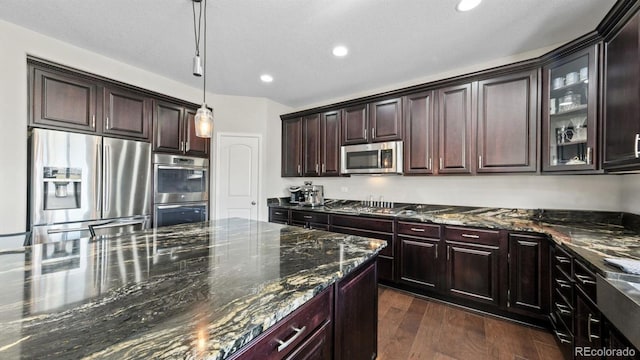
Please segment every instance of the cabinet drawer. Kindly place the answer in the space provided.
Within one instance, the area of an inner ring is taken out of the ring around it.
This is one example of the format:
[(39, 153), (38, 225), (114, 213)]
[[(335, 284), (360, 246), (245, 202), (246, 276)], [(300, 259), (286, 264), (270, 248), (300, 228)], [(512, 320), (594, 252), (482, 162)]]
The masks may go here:
[(445, 229), (445, 236), (447, 240), (482, 244), (492, 246), (499, 246), (500, 240), (500, 232), (495, 230), (486, 230), (447, 226)]
[(572, 256), (567, 252), (559, 246), (555, 247), (554, 255), (552, 259), (552, 263), (555, 268), (561, 270), (565, 274), (570, 277), (572, 276)]
[(353, 228), (366, 230), (370, 231), (392, 233), (393, 231), (393, 220), (366, 218), (356, 216), (334, 215), (332, 217), (332, 225), (343, 227)]
[(406, 222), (398, 221), (398, 234), (402, 234), (407, 235), (423, 237), (440, 238), (440, 226), (438, 225), (424, 224), (420, 223)]
[(573, 284), (570, 279), (560, 272), (556, 272), (553, 281), (552, 286), (556, 293), (562, 295), (566, 301), (570, 301), (573, 297)]
[(332, 226), (330, 227), (330, 231), (347, 234), (378, 239), (387, 241), (387, 246), (380, 251), (380, 255), (384, 255), (390, 257), (394, 257), (393, 240), (393, 233), (380, 233), (346, 227)]
[(291, 353), (311, 335), (324, 324), (330, 321), (332, 310), (333, 286), (330, 286), (301, 307), (259, 336), (256, 340), (251, 342), (242, 350), (230, 359), (283, 359), (286, 355)]
[(288, 222), (289, 218), (289, 210), (280, 208), (270, 208), (270, 221), (273, 222)]
[(581, 262), (575, 258), (574, 263), (574, 275), (575, 283), (589, 298), (595, 305), (597, 297), (596, 294), (596, 278), (594, 274)]
[(331, 323), (327, 321), (317, 332), (286, 357), (286, 360), (328, 360), (332, 359), (332, 354)]
[(573, 322), (574, 310), (565, 299), (559, 296), (554, 296), (554, 300), (552, 306), (552, 310), (556, 318), (557, 319), (561, 319), (568, 329)]
[(328, 224), (328, 219), (329, 215), (325, 213), (321, 213), (301, 211), (291, 211), (291, 217), (292, 221), (298, 221), (314, 223), (319, 224)]

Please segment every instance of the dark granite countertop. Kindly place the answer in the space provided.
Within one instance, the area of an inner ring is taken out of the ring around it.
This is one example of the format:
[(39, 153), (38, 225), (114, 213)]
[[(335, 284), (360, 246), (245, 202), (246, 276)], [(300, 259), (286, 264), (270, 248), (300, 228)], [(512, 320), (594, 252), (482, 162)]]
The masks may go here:
[(262, 222), (255, 222), (239, 219), (228, 219), (202, 223), (154, 229), (116, 238), (94, 241), (83, 239), (36, 245), (18, 250), (0, 251), (0, 280), (3, 289), (0, 295), (0, 358), (53, 358), (57, 359), (102, 358), (186, 359), (193, 358), (224, 359), (326, 288), (375, 255), (386, 245), (384, 241)]
[[(287, 198), (275, 198), (268, 201), (268, 205), (293, 209), (365, 216), (392, 217), (406, 221), (417, 221), (448, 225), (466, 226), (514, 231), (531, 232), (546, 234), (555, 242), (564, 245), (591, 264), (601, 273), (605, 275), (619, 273), (620, 270), (604, 263), (604, 257), (617, 257), (640, 259), (640, 226), (638, 226), (638, 215), (617, 212), (595, 211), (525, 209), (515, 209), (480, 207), (434, 205), (397, 203), (391, 208), (381, 208), (366, 206), (357, 201), (343, 200), (326, 200), (326, 206), (312, 208), (287, 203)], [(622, 221), (632, 217), (632, 221)]]

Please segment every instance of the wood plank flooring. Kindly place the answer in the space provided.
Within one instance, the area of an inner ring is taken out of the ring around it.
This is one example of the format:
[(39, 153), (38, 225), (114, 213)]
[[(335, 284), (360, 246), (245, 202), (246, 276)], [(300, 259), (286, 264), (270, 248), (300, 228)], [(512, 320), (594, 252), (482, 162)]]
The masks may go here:
[(379, 286), (378, 347), (378, 360), (433, 359), (471, 359), (550, 360), (563, 358), (551, 333), (511, 322), (466, 311), (456, 307), (419, 298), (406, 293)]

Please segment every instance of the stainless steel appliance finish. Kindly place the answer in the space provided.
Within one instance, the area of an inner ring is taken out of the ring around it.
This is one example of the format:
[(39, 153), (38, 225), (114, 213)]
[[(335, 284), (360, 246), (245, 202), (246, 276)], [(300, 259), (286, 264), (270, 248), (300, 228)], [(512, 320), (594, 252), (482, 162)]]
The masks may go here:
[(162, 154), (154, 154), (153, 160), (154, 164), (154, 200), (155, 204), (164, 204), (186, 202), (200, 202), (208, 200), (208, 187), (209, 175), (208, 160), (203, 158), (190, 157)]
[(43, 129), (32, 129), (30, 135), (29, 177), (30, 181), (29, 194), (29, 227), (34, 226), (115, 218), (151, 215), (150, 188), (151, 184), (150, 175), (151, 152), (149, 143)]
[(190, 223), (206, 221), (208, 212), (208, 202), (197, 202), (195, 203), (169, 204), (156, 204), (154, 211), (154, 227), (168, 226), (185, 223)]
[(291, 186), (289, 187), (290, 197), (290, 203), (295, 204), (303, 203), (304, 201), (304, 197), (301, 186)]
[(403, 170), (403, 141), (394, 141), (392, 142), (386, 142), (356, 145), (347, 145), (341, 147), (341, 174), (402, 174)]
[(602, 313), (635, 347), (640, 348), (640, 328), (638, 325), (640, 322), (640, 276), (614, 273), (607, 273), (607, 279), (598, 274), (596, 278), (597, 296), (597, 306)]
[(305, 185), (301, 187), (301, 191), (303, 195), (304, 201), (303, 199), (302, 205), (307, 206), (320, 206), (324, 205), (324, 193), (322, 185), (313, 185), (310, 181), (305, 183)]

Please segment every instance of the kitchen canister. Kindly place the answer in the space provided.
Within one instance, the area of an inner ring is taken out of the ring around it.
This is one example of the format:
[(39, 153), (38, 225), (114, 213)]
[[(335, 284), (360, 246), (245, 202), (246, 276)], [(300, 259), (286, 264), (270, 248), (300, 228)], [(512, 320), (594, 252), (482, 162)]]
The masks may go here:
[(564, 77), (555, 77), (553, 81), (553, 89), (557, 89), (562, 87), (565, 85), (565, 81)]
[(587, 80), (588, 76), (588, 68), (586, 67), (584, 67), (580, 69), (579, 74), (579, 79), (580, 81), (584, 81)]
[(577, 83), (579, 80), (579, 76), (578, 72), (571, 72), (565, 75), (565, 85), (571, 85)]

